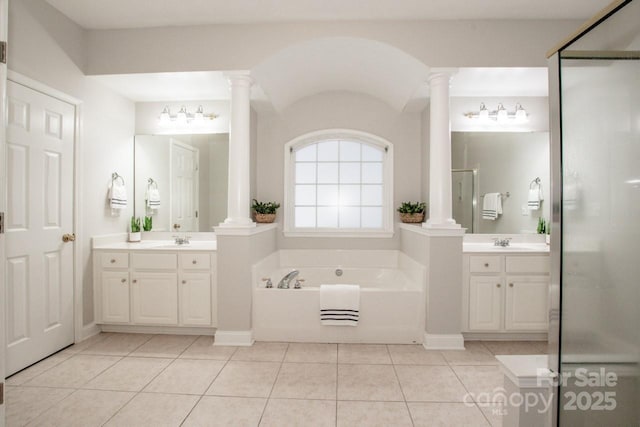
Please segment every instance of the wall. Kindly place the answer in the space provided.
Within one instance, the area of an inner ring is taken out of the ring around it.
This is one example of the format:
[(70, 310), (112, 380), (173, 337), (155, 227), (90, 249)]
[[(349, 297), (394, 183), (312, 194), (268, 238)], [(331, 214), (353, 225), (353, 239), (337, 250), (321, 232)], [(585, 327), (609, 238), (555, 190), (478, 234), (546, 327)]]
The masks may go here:
[[(421, 152), (421, 122), (419, 113), (399, 113), (380, 100), (363, 95), (347, 92), (327, 92), (306, 98), (294, 104), (280, 114), (262, 114), (258, 116), (257, 194), (261, 200), (282, 202), (284, 198), (284, 144), (296, 137), (312, 131), (336, 128), (352, 129), (367, 132), (389, 140), (394, 145), (394, 207), (398, 206), (401, 201), (416, 200), (421, 197), (421, 156), (415, 154)], [(342, 248), (397, 249), (400, 242), (397, 231), (393, 238), (381, 239), (366, 238), (362, 239), (340, 238), (285, 238), (278, 232), (280, 248)], [(283, 209), (279, 209), (277, 221), (282, 222)]]
[(84, 31), (47, 4), (38, 0), (25, 0), (10, 2), (9, 21), (9, 38), (11, 42), (8, 61), (9, 69), (63, 92), (82, 101), (82, 128), (78, 147), (81, 151), (81, 159), (77, 169), (82, 177), (80, 192), (82, 196), (80, 228), (75, 230), (78, 237), (77, 244), (82, 246), (81, 268), (82, 272), (84, 309), (81, 315), (85, 326), (93, 321), (93, 289), (90, 238), (94, 235), (126, 232), (132, 210), (132, 201), (127, 209), (118, 216), (111, 216), (107, 204), (107, 189), (111, 179), (111, 173), (116, 171), (124, 177), (130, 197), (133, 193), (133, 167), (132, 150), (135, 116), (133, 103), (83, 75), (78, 63), (82, 64), (85, 35)]
[[(478, 169), (478, 208), (474, 215), (478, 216), (482, 207), (482, 195), (489, 192), (510, 192), (510, 198), (503, 198), (503, 214), (495, 221), (479, 219), (478, 233), (512, 233), (535, 232), (539, 216), (549, 220), (550, 190), (549, 132), (520, 133), (463, 132), (452, 132), (452, 169)], [(529, 184), (536, 176), (541, 178), (544, 200), (539, 211), (526, 211), (526, 215), (522, 215), (522, 207), (527, 205)]]
[(208, 200), (209, 208), (209, 223), (211, 227), (217, 226), (227, 218), (228, 173), (229, 133), (221, 134), (211, 135), (209, 139), (209, 148), (210, 152), (209, 161), (209, 196)]

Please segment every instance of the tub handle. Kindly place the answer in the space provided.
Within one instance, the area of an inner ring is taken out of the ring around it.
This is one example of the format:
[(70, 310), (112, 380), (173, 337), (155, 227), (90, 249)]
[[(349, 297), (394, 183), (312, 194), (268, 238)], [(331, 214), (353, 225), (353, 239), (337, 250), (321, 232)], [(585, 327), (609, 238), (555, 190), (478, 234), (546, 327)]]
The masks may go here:
[(301, 282), (305, 282), (305, 279), (297, 279), (294, 285), (294, 289), (301, 289), (302, 285), (301, 286)]
[(273, 284), (270, 278), (266, 277), (261, 279), (263, 282), (267, 282), (266, 283), (265, 287), (268, 288), (273, 288)]

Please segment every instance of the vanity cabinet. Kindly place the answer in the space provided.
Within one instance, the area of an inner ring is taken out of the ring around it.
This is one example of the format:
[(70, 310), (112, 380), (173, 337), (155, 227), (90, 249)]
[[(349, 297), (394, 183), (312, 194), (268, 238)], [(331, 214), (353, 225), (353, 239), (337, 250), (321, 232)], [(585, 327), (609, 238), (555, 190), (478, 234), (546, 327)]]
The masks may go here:
[(467, 333), (546, 333), (548, 327), (549, 256), (545, 254), (525, 255), (464, 254), (464, 258), (463, 327)]
[(177, 328), (211, 328), (216, 326), (216, 259), (215, 252), (182, 250), (172, 252), (164, 250), (148, 251), (141, 250), (117, 251), (94, 249), (94, 274), (97, 323), (107, 325)]

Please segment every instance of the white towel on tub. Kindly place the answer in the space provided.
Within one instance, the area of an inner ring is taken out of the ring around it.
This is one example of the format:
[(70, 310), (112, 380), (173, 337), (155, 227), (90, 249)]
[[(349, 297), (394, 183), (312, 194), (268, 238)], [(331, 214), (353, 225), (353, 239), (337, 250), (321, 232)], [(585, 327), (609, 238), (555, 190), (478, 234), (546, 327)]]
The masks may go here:
[(345, 326), (358, 326), (359, 314), (360, 290), (359, 285), (337, 284), (320, 285), (320, 319), (322, 325)]

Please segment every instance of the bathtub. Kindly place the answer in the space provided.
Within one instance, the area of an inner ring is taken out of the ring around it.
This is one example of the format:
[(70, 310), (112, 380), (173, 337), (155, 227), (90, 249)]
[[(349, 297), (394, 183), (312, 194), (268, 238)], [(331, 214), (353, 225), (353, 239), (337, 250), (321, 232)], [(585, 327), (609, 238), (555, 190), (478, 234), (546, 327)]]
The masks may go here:
[[(425, 268), (399, 251), (387, 250), (279, 250), (253, 266), (253, 288), (252, 321), (254, 338), (259, 341), (358, 343), (419, 343), (423, 342), (425, 315), (425, 294), (426, 273)], [(320, 284), (359, 284), (361, 288), (360, 309), (360, 318), (358, 326), (322, 326), (319, 317)], [(305, 279), (302, 289), (277, 289), (277, 284), (284, 275), (294, 269), (300, 271), (299, 278)], [(263, 278), (271, 278), (274, 288), (266, 288)], [(342, 270), (342, 276), (336, 276), (336, 269)]]

